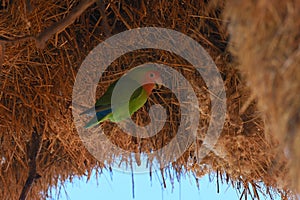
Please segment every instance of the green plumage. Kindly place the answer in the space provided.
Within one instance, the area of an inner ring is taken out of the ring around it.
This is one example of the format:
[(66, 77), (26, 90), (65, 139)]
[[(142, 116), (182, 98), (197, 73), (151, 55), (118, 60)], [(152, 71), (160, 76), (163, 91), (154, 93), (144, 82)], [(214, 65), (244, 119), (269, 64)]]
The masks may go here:
[(85, 125), (85, 128), (89, 128), (94, 126), (104, 121), (108, 120), (112, 122), (119, 122), (128, 118), (135, 112), (141, 108), (146, 102), (148, 97), (149, 96), (147, 92), (141, 84), (147, 77), (145, 77), (147, 71), (138, 70), (126, 77), (126, 84), (124, 84), (124, 87), (137, 86), (141, 86), (133, 92), (128, 103), (126, 100), (122, 101), (122, 98), (127, 95), (128, 91), (127, 92), (126, 88), (119, 90), (117, 95), (118, 99), (118, 105), (114, 105), (114, 115), (112, 112), (112, 107), (111, 103), (112, 99), (112, 95), (117, 83), (119, 80), (116, 81), (111, 84), (103, 95), (95, 102), (95, 107), (87, 110), (80, 114), (95, 114), (94, 110), (96, 111), (96, 115)]

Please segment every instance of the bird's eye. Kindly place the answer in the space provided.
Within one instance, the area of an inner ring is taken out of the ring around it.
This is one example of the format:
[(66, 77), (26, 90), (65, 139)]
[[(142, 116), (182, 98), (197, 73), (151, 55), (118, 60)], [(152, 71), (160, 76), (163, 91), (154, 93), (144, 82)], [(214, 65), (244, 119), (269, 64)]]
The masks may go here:
[(155, 74), (153, 73), (151, 73), (149, 74), (150, 78), (154, 78), (155, 76)]

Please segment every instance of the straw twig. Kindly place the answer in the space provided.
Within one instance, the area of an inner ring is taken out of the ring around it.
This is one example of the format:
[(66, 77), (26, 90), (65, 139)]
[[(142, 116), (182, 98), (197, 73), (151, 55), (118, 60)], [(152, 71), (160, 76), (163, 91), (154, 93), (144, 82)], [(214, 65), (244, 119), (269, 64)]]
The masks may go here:
[(29, 35), (23, 37), (6, 40), (0, 40), (3, 44), (10, 43), (16, 43), (31, 39), (35, 40), (36, 44), (37, 47), (43, 49), (45, 46), (46, 41), (54, 34), (62, 32), (65, 28), (72, 24), (86, 9), (94, 3), (97, 1), (95, 0), (83, 0), (72, 10), (71, 10), (67, 17), (66, 17), (60, 21), (55, 23), (54, 24), (47, 28), (39, 34), (37, 36)]
[(42, 141), (44, 130), (43, 133), (39, 133), (36, 127), (34, 127), (34, 132), (33, 130), (31, 141), (31, 145), (29, 157), (29, 170), (28, 177), (22, 190), (19, 200), (26, 200), (29, 193), (32, 187), (35, 180), (41, 177), (37, 172), (37, 159), (39, 155), (42, 145)]

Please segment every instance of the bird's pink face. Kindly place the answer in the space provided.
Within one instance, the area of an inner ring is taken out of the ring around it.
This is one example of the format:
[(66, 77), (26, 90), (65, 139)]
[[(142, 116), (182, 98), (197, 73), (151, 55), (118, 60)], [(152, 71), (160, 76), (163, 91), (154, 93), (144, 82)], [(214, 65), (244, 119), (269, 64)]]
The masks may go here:
[(162, 80), (159, 72), (158, 71), (154, 71), (154, 70), (152, 71), (148, 71), (145, 75), (145, 80), (146, 84), (148, 81), (148, 83), (150, 82), (155, 83), (159, 85), (162, 84)]

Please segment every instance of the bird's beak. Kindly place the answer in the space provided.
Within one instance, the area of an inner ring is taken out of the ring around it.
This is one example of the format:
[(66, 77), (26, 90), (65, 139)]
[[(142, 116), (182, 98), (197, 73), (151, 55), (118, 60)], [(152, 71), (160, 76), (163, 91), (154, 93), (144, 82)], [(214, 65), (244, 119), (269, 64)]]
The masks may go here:
[(155, 86), (157, 89), (161, 88), (163, 82), (162, 81), (161, 77), (157, 78)]

